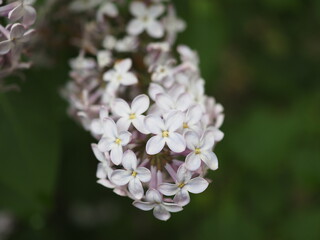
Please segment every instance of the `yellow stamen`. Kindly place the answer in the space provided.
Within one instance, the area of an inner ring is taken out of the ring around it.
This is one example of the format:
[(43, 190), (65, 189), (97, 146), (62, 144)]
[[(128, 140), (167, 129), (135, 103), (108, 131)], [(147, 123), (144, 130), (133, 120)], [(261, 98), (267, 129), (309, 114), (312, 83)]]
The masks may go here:
[(117, 78), (118, 81), (121, 81), (123, 79), (122, 75), (118, 75)]
[(132, 120), (136, 118), (136, 117), (135, 113), (133, 113), (129, 115), (129, 119)]
[(201, 149), (200, 148), (196, 148), (195, 150), (195, 154), (201, 154)]
[(132, 174), (133, 177), (136, 177), (137, 173), (138, 172), (133, 171)]
[(184, 122), (183, 125), (184, 130), (185, 129), (189, 128), (188, 124)]
[(181, 183), (177, 186), (180, 188), (183, 188), (185, 185), (185, 183)]
[(121, 139), (117, 138), (115, 141), (116, 144), (120, 145), (122, 141)]
[(165, 131), (162, 132), (162, 137), (169, 137), (169, 132), (165, 130)]

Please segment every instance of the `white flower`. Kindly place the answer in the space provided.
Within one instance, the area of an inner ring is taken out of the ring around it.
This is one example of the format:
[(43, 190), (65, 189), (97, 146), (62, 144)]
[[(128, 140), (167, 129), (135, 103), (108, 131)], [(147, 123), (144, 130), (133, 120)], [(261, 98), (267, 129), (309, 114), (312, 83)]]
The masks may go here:
[(36, 19), (36, 13), (35, 9), (31, 6), (34, 2), (34, 0), (18, 0), (19, 4), (11, 11), (9, 13), (8, 18), (13, 22), (14, 22), (22, 18), (22, 21), (23, 25), (27, 27), (33, 25)]
[(137, 199), (141, 199), (143, 197), (144, 193), (143, 187), (141, 182), (149, 182), (151, 178), (151, 174), (149, 170), (147, 168), (143, 167), (137, 167), (138, 162), (136, 156), (131, 150), (127, 150), (124, 154), (123, 157), (122, 164), (125, 170), (119, 169), (114, 171), (111, 176), (111, 180), (117, 185), (122, 186), (128, 184), (128, 189), (131, 194)]
[(93, 134), (96, 135), (103, 135), (104, 131), (103, 126), (103, 120), (109, 116), (109, 113), (108, 108), (104, 107), (106, 106), (101, 106), (99, 113), (99, 118), (97, 119), (93, 119), (90, 125), (90, 129)]
[(137, 35), (141, 34), (145, 29), (151, 37), (157, 38), (161, 38), (164, 34), (164, 30), (162, 25), (157, 19), (164, 11), (164, 7), (160, 4), (150, 6), (152, 7), (147, 8), (145, 4), (141, 2), (133, 2), (130, 6), (130, 10), (135, 19), (131, 20), (127, 28), (127, 32), (131, 35)]
[(21, 24), (17, 23), (13, 25), (10, 31), (9, 39), (0, 42), (0, 55), (2, 55), (7, 54), (10, 50), (14, 50), (15, 48), (19, 46), (19, 44), (26, 42), (29, 40), (31, 35), (34, 31), (35, 30), (30, 30), (26, 31), (25, 27)]
[(184, 131), (185, 132), (190, 130), (199, 131), (201, 126), (200, 122), (203, 116), (203, 112), (201, 106), (197, 104), (192, 106), (186, 111), (185, 118), (182, 127)]
[(171, 215), (170, 212), (178, 212), (182, 210), (183, 210), (183, 208), (174, 203), (170, 203), (164, 202), (161, 195), (157, 190), (153, 189), (149, 189), (146, 194), (146, 202), (138, 201), (136, 201), (132, 204), (136, 207), (144, 211), (148, 211), (153, 209), (153, 213), (156, 218), (160, 220), (165, 221), (169, 219)]
[(100, 68), (103, 68), (111, 64), (112, 60), (112, 55), (110, 51), (106, 50), (101, 50), (103, 51), (98, 51), (97, 56), (97, 61)]
[(102, 22), (105, 15), (110, 17), (114, 18), (118, 16), (118, 9), (114, 3), (110, 2), (106, 2), (100, 7), (97, 13), (97, 20)]
[(200, 137), (198, 133), (191, 131), (190, 131), (185, 134), (185, 138), (187, 143), (187, 146), (192, 152), (187, 155), (186, 160), (186, 166), (189, 170), (193, 171), (198, 169), (200, 166), (202, 160), (210, 169), (215, 170), (218, 168), (218, 161), (217, 157), (212, 151), (212, 149), (215, 143), (214, 133), (211, 131), (205, 131), (201, 138)]
[(114, 121), (110, 118), (107, 118), (103, 120), (103, 125), (104, 133), (101, 140), (99, 141), (98, 146), (98, 147), (101, 152), (105, 152), (110, 151), (111, 160), (115, 165), (119, 165), (121, 162), (123, 154), (123, 146), (126, 146), (130, 141), (131, 135), (132, 134), (127, 131), (120, 131)]
[(204, 179), (200, 177), (198, 177), (191, 179), (192, 175), (185, 167), (186, 166), (182, 165), (178, 168), (177, 175), (176, 183), (174, 184), (166, 183), (162, 183), (158, 188), (161, 193), (167, 196), (171, 196), (175, 195), (174, 200), (179, 205), (183, 206), (187, 205), (190, 201), (190, 199), (189, 192), (196, 194), (203, 192), (208, 186), (208, 182)]
[(186, 147), (185, 141), (181, 134), (177, 133), (177, 131), (181, 126), (183, 122), (184, 114), (178, 111), (168, 114), (167, 118), (163, 119), (158, 116), (150, 115), (145, 118), (145, 122), (146, 128), (152, 133), (157, 135), (152, 137), (148, 141), (146, 147), (146, 152), (151, 155), (158, 154), (164, 147), (166, 143), (170, 149), (174, 152), (179, 153), (184, 151)]
[(187, 110), (191, 105), (192, 103), (192, 99), (190, 94), (185, 92), (183, 93), (177, 97), (171, 96), (167, 94), (163, 93), (157, 94), (156, 99), (156, 103), (158, 107), (166, 112), (172, 111), (176, 111), (178, 110), (183, 112)]
[(131, 72), (129, 72), (130, 67), (131, 69), (132, 64), (132, 60), (130, 59), (127, 59), (119, 61), (114, 65), (114, 69), (110, 70), (103, 75), (103, 80), (106, 81), (110, 82), (110, 83), (114, 88), (118, 88), (118, 86), (122, 84), (126, 86), (135, 84), (139, 81), (138, 80), (135, 75)]
[(117, 121), (117, 125), (121, 127), (122, 129), (127, 130), (129, 129), (131, 122), (135, 128), (139, 131), (143, 133), (147, 133), (144, 126), (144, 122), (145, 116), (141, 114), (147, 111), (149, 107), (150, 101), (147, 95), (142, 94), (142, 95), (137, 96), (132, 102), (131, 107), (129, 106), (127, 102), (122, 99), (116, 99), (113, 105), (113, 111), (116, 115), (120, 117), (121, 118)]
[(185, 22), (177, 17), (176, 14), (176, 12), (173, 6), (169, 6), (168, 13), (168, 14), (163, 20), (163, 24), (167, 32), (168, 36), (167, 38), (168, 42), (173, 43), (176, 39), (176, 34), (185, 30), (186, 26)]

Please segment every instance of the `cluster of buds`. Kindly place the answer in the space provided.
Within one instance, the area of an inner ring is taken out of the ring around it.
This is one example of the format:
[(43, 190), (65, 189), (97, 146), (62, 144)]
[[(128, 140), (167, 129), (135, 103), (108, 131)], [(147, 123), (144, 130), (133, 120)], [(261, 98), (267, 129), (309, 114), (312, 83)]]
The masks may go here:
[(90, 1), (76, 0), (69, 6), (75, 11), (87, 11), (91, 9), (94, 14), (94, 21), (90, 21), (84, 29), (79, 56), (70, 61), (71, 69), (70, 76), (72, 80), (68, 83), (63, 93), (70, 104), (69, 113), (83, 125), (97, 139), (97, 143), (92, 145), (93, 152), (99, 161), (97, 172), (98, 183), (113, 190), (117, 194), (131, 198), (135, 207), (145, 211), (152, 210), (155, 217), (164, 221), (170, 219), (170, 212), (180, 212), (190, 201), (190, 193), (197, 194), (203, 192), (208, 186), (210, 180), (205, 178), (208, 169), (214, 170), (218, 169), (218, 160), (213, 150), (216, 144), (223, 139), (224, 135), (219, 129), (224, 121), (223, 107), (212, 98), (205, 95), (204, 83), (199, 70), (199, 59), (197, 53), (184, 45), (175, 46), (176, 35), (185, 29), (185, 23), (177, 17), (174, 7), (168, 1), (154, 0), (132, 1)]
[(21, 69), (29, 68), (31, 63), (22, 61), (23, 55), (25, 55), (25, 44), (30, 41), (30, 36), (34, 33), (34, 29), (31, 28), (35, 22), (36, 18), (36, 12), (32, 5), (34, 2), (34, 0), (20, 0), (4, 3), (0, 0), (0, 17), (2, 18), (0, 24), (0, 80), (5, 77), (9, 75), (16, 70)]

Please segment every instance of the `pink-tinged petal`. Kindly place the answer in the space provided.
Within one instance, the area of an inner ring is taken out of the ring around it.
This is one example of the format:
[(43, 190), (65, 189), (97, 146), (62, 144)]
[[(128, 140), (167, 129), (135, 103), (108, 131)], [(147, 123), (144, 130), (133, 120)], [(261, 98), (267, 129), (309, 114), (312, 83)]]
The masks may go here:
[(162, 93), (160, 93), (156, 95), (156, 103), (158, 107), (166, 111), (167, 111), (171, 110), (174, 106), (174, 103), (172, 99), (169, 95)]
[(150, 170), (144, 167), (140, 167), (136, 169), (137, 175), (137, 176), (140, 180), (142, 182), (149, 182), (151, 179), (151, 174)]
[(124, 146), (125, 146), (130, 142), (132, 134), (130, 132), (126, 131), (123, 131), (119, 133), (119, 139), (121, 139), (121, 145)]
[(136, 156), (134, 152), (130, 150), (127, 150), (123, 155), (122, 164), (124, 168), (131, 171), (136, 170), (137, 166), (137, 160)]
[(117, 138), (118, 132), (117, 127), (114, 121), (110, 118), (106, 118), (102, 120), (104, 121), (103, 122), (104, 136), (107, 136), (111, 138)]
[(136, 76), (132, 73), (129, 72), (125, 74), (121, 82), (121, 84), (126, 85), (124, 86), (132, 85), (138, 83), (138, 80)]
[(10, 32), (10, 38), (13, 39), (19, 39), (23, 36), (26, 31), (23, 25), (18, 23), (17, 23), (13, 25)]
[(119, 130), (126, 131), (129, 129), (131, 122), (128, 118), (129, 117), (122, 117), (117, 121), (116, 125), (117, 125)]
[[(13, 10), (13, 9), (19, 5), (22, 5), (17, 1), (10, 3), (3, 6), (0, 6), (0, 16), (7, 17), (8, 17), (9, 12)], [(2, 4), (2, 0), (0, 0), (0, 4)]]
[(192, 173), (188, 170), (184, 164), (180, 165), (180, 166), (177, 171), (177, 179), (178, 183), (186, 183), (191, 179), (192, 175)]
[(120, 60), (120, 61), (116, 63), (114, 67), (117, 72), (124, 73), (128, 72), (132, 65), (132, 60), (130, 58), (126, 58), (128, 59)]
[(171, 215), (162, 205), (159, 205), (155, 206), (155, 207), (153, 211), (154, 216), (158, 219), (163, 221), (167, 221), (171, 216)]
[(115, 78), (116, 72), (115, 70), (110, 70), (106, 72), (103, 74), (103, 80), (106, 81), (111, 81)]
[(101, 106), (99, 113), (99, 117), (101, 120), (105, 118), (108, 118), (109, 116), (109, 112), (107, 107), (105, 106)]
[(212, 150), (213, 146), (214, 146), (215, 142), (214, 132), (212, 131), (206, 131), (203, 135), (201, 139), (202, 144), (201, 145), (201, 149), (208, 150)]
[(31, 37), (33, 36), (36, 31), (33, 29), (29, 29), (31, 30), (26, 31), (23, 36), (23, 37), (19, 39), (19, 43), (20, 42), (24, 43), (30, 41)]
[(115, 143), (114, 142), (112, 139), (108, 138), (103, 138), (99, 141), (98, 146), (99, 151), (104, 152), (110, 151), (113, 147)]
[(133, 178), (129, 181), (128, 188), (129, 192), (137, 199), (141, 199), (143, 197), (144, 193), (144, 191), (141, 183), (139, 179), (137, 178)]
[(194, 154), (196, 153), (192, 152), (186, 157), (186, 166), (188, 170), (192, 171), (196, 171), (201, 165), (201, 160), (199, 154)]
[(99, 179), (105, 179), (107, 177), (107, 173), (105, 169), (103, 164), (101, 163), (99, 163), (97, 167), (96, 177)]
[(218, 160), (216, 154), (210, 151), (203, 151), (201, 155), (201, 158), (204, 163), (212, 170), (217, 170), (218, 168)]
[(174, 200), (174, 202), (181, 206), (183, 206), (187, 205), (190, 201), (190, 197), (188, 191), (184, 189), (181, 189), (175, 196), (173, 200)]
[(162, 201), (162, 197), (161, 195), (157, 190), (153, 189), (149, 189), (146, 194), (146, 199), (148, 202), (157, 203), (161, 203)]
[(1, 42), (0, 43), (0, 55), (4, 55), (8, 53), (10, 51), (13, 46), (12, 42), (10, 40), (6, 40)]
[(134, 201), (133, 204), (136, 207), (141, 210), (146, 211), (152, 210), (156, 205), (156, 204), (149, 202)]
[(173, 132), (171, 133), (170, 131), (168, 139), (167, 137), (166, 140), (166, 142), (168, 146), (173, 152), (178, 153), (183, 152), (186, 148), (186, 144), (184, 138), (180, 134)]
[(162, 130), (166, 129), (163, 121), (159, 116), (154, 115), (150, 115), (146, 117), (145, 118), (145, 125), (148, 131), (149, 131), (154, 134), (162, 134)]
[(160, 152), (163, 148), (165, 144), (165, 139), (160, 136), (155, 136), (151, 138), (150, 138), (147, 143), (146, 148), (146, 152), (150, 155), (154, 155)]
[(159, 4), (157, 5), (153, 5), (149, 8), (148, 15), (153, 18), (158, 18), (162, 13), (163, 15), (164, 10), (165, 10), (163, 5)]
[(98, 183), (105, 187), (110, 188), (111, 188), (111, 189), (115, 187), (115, 185), (110, 181), (106, 179), (100, 179), (96, 182)]
[(149, 132), (146, 128), (144, 123), (145, 117), (146, 116), (141, 115), (139, 116), (137, 116), (136, 119), (132, 120), (132, 123), (136, 129), (140, 132), (144, 134), (148, 134)]
[(156, 101), (156, 96), (161, 93), (165, 93), (164, 92), (163, 86), (162, 88), (159, 84), (151, 83), (148, 91), (149, 95), (150, 96), (152, 100)]
[(131, 112), (131, 110), (127, 102), (122, 99), (116, 99), (113, 104), (112, 107), (113, 112), (118, 116), (123, 117), (128, 117), (128, 116)]
[(36, 20), (36, 15), (37, 17), (36, 11), (33, 7), (25, 5), (24, 8), (25, 13), (24, 11), (23, 21), (22, 21), (25, 26), (30, 26), (34, 24)]
[(163, 37), (164, 33), (164, 29), (162, 24), (158, 21), (152, 21), (147, 25), (147, 29), (146, 30), (149, 35), (154, 38), (159, 38)]
[(206, 180), (200, 177), (195, 177), (197, 178), (192, 179), (186, 184), (185, 188), (190, 192), (196, 194), (200, 193), (204, 191), (205, 191), (209, 184)]
[(127, 27), (127, 30), (128, 34), (135, 36), (136, 36), (142, 33), (143, 32), (145, 27), (142, 21), (138, 19), (134, 19), (130, 21)]
[(115, 165), (119, 165), (122, 162), (123, 152), (122, 146), (114, 145), (116, 146), (111, 149), (111, 151), (110, 156), (111, 160)]
[(170, 212), (179, 212), (183, 210), (183, 209), (182, 207), (177, 205), (178, 204), (170, 203), (163, 203), (162, 205)]
[(22, 4), (19, 4), (18, 6), (13, 9), (13, 10), (9, 12), (8, 17), (12, 22), (16, 22), (18, 20), (22, 17), (24, 13), (24, 9)]
[(131, 105), (132, 111), (134, 113), (137, 115), (141, 115), (142, 113), (146, 112), (149, 107), (150, 103), (150, 101), (147, 95), (143, 94), (138, 96), (133, 100), (133, 101)]
[(185, 118), (185, 114), (180, 111), (175, 111), (170, 113), (169, 113), (166, 119), (165, 124), (166, 128), (170, 131), (173, 132), (180, 128), (183, 124), (184, 118)]
[(182, 110), (180, 111), (184, 111), (186, 110), (190, 107), (193, 102), (192, 98), (189, 93), (184, 93), (182, 94), (178, 97), (176, 105), (177, 105), (177, 109)]
[(146, 6), (144, 3), (140, 2), (133, 2), (130, 6), (130, 11), (133, 16), (137, 17), (145, 15), (147, 11)]
[(200, 142), (200, 138), (198, 134), (196, 132), (192, 131), (187, 131), (189, 132), (186, 132), (184, 136), (185, 138), (188, 149), (192, 150), (196, 150), (194, 149), (199, 146)]
[(118, 169), (118, 170), (113, 171), (112, 175), (111, 176), (111, 181), (115, 184), (119, 186), (122, 186), (128, 184), (131, 179), (133, 178), (130, 172), (125, 170)]
[(159, 184), (158, 190), (163, 194), (167, 196), (172, 196), (176, 194), (179, 190), (179, 188), (176, 184), (164, 183), (160, 185)]
[(101, 162), (104, 162), (105, 160), (104, 154), (98, 149), (98, 145), (96, 144), (91, 144), (91, 147), (95, 156), (97, 159), (98, 160)]
[(191, 124), (195, 124), (199, 122), (202, 118), (203, 114), (203, 111), (200, 105), (196, 104), (198, 105), (194, 105), (190, 107), (187, 113), (187, 114), (186, 118), (188, 123)]

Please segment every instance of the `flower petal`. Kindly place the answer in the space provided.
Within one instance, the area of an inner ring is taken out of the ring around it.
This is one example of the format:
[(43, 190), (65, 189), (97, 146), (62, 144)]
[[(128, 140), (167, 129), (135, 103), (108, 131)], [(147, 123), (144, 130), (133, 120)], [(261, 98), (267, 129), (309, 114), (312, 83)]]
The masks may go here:
[(185, 188), (190, 192), (196, 194), (203, 192), (208, 186), (209, 184), (206, 180), (200, 177), (195, 177), (197, 178), (192, 179), (186, 184)]
[(155, 207), (153, 211), (154, 216), (158, 219), (163, 221), (167, 221), (171, 216), (171, 215), (162, 205), (159, 205), (155, 206)]
[(190, 171), (186, 168), (185, 164), (184, 164), (180, 165), (180, 166), (177, 171), (177, 179), (178, 183), (186, 183), (191, 179), (192, 175)]
[(139, 35), (140, 34), (144, 31), (145, 27), (142, 21), (138, 19), (134, 19), (130, 21), (127, 27), (127, 30), (128, 34), (135, 36)]
[(208, 150), (212, 150), (213, 147), (215, 143), (215, 139), (214, 132), (209, 130), (210, 131), (206, 131), (203, 135), (201, 139), (202, 144), (201, 145), (201, 149)]
[(150, 102), (150, 101), (147, 95), (143, 94), (142, 94), (134, 98), (134, 99), (131, 105), (132, 111), (134, 113), (137, 115), (140, 115), (145, 112), (149, 108)]
[(128, 184), (129, 182), (133, 177), (132, 177), (130, 172), (125, 170), (118, 169), (118, 170), (113, 171), (113, 172), (111, 176), (111, 181), (115, 184), (119, 186), (122, 186)]
[(141, 210), (146, 211), (152, 210), (152, 209), (157, 205), (151, 202), (147, 202), (135, 201), (134, 200), (133, 205), (136, 207)]
[(103, 125), (104, 132), (104, 136), (107, 136), (111, 138), (117, 138), (118, 132), (117, 127), (114, 121), (110, 118), (105, 118), (102, 123)]
[(159, 116), (153, 115), (149, 115), (145, 117), (145, 125), (148, 131), (149, 131), (154, 134), (162, 134), (162, 130), (166, 129), (163, 121)]
[(11, 41), (10, 40), (6, 40), (1, 42), (0, 43), (0, 55), (4, 55), (8, 53), (11, 49), (13, 45)]
[(115, 185), (110, 181), (106, 179), (100, 179), (96, 182), (98, 183), (105, 187), (110, 188), (111, 188), (111, 189), (115, 187)]
[(37, 17), (36, 11), (33, 7), (25, 5), (24, 8), (25, 13), (24, 11), (23, 21), (22, 21), (25, 26), (30, 26), (34, 24), (36, 20), (36, 15)]
[(119, 99), (119, 98), (115, 100), (112, 106), (112, 109), (114, 113), (118, 116), (123, 117), (127, 117), (131, 112), (131, 110), (127, 102), (122, 99)]
[(163, 194), (167, 196), (172, 196), (176, 194), (179, 190), (179, 188), (176, 184), (164, 183), (160, 185), (159, 184), (158, 190)]
[(203, 151), (201, 155), (201, 158), (204, 163), (212, 170), (214, 170), (218, 169), (218, 159), (216, 155), (216, 154), (211, 151)]
[(160, 136), (154, 136), (148, 140), (146, 147), (146, 151), (149, 155), (153, 155), (159, 153), (163, 148), (165, 144), (165, 139)]
[(136, 129), (140, 132), (144, 134), (148, 134), (149, 132), (146, 128), (144, 123), (145, 117), (146, 116), (141, 115), (139, 116), (137, 116), (136, 119), (133, 120), (132, 123)]
[(184, 93), (182, 94), (178, 97), (176, 105), (177, 109), (182, 110), (180, 111), (184, 111), (186, 110), (191, 106), (192, 102), (193, 102), (191, 97), (189, 93)]
[(166, 142), (169, 148), (174, 152), (178, 153), (183, 152), (186, 148), (186, 144), (184, 138), (180, 134), (173, 132), (172, 133), (170, 132), (169, 136), (166, 140)]
[(170, 212), (179, 212), (183, 210), (183, 209), (182, 207), (177, 205), (178, 204), (170, 203), (163, 203), (162, 205)]
[(147, 32), (151, 37), (155, 38), (159, 38), (163, 37), (164, 33), (164, 29), (162, 24), (158, 21), (151, 21), (147, 26)]
[(105, 179), (107, 177), (107, 173), (105, 169), (103, 164), (101, 163), (99, 163), (97, 167), (96, 177), (99, 179)]
[(190, 201), (190, 197), (188, 191), (184, 189), (181, 189), (175, 196), (173, 200), (174, 200), (174, 202), (181, 206), (183, 206), (187, 205)]
[(147, 11), (145, 4), (141, 2), (133, 2), (130, 6), (130, 11), (133, 16), (137, 17), (142, 16), (146, 14), (146, 9)]
[(155, 5), (153, 5), (149, 8), (148, 15), (153, 18), (158, 18), (164, 11), (165, 10), (163, 5), (159, 4)]
[(115, 165), (119, 165), (122, 161), (123, 151), (122, 146), (116, 145), (111, 150), (110, 156), (111, 160)]
[(142, 182), (149, 182), (151, 178), (151, 174), (150, 170), (144, 167), (140, 167), (136, 169), (137, 175), (137, 176), (140, 180)]
[(137, 199), (141, 199), (143, 197), (144, 193), (144, 191), (141, 183), (139, 179), (137, 178), (133, 178), (129, 181), (128, 188), (130, 193)]
[(129, 132), (127, 131), (123, 131), (119, 133), (119, 139), (121, 139), (121, 145), (123, 146), (127, 145), (130, 141), (131, 139), (131, 135), (133, 135)]
[(126, 131), (129, 129), (131, 122), (128, 118), (129, 117), (122, 117), (117, 121), (116, 125), (118, 126), (119, 130)]
[(95, 156), (97, 159), (98, 160), (101, 162), (104, 162), (105, 160), (104, 154), (100, 151), (99, 150), (97, 144), (91, 144), (91, 147)]
[(172, 99), (169, 95), (162, 93), (160, 93), (156, 95), (156, 103), (158, 107), (166, 111), (167, 111), (171, 110), (174, 106), (174, 103)]
[(10, 38), (13, 39), (20, 39), (22, 37), (26, 30), (25, 29), (23, 25), (18, 23), (17, 23), (13, 25), (10, 32)]
[(134, 171), (132, 170), (136, 170), (137, 166), (137, 160), (136, 156), (134, 152), (130, 150), (127, 150), (123, 155), (122, 163), (123, 167), (127, 170)]
[(132, 73), (128, 72), (129, 73), (126, 73), (121, 82), (121, 84), (126, 85), (124, 86), (132, 85), (138, 83), (138, 80), (136, 76)]
[(184, 136), (185, 138), (188, 149), (193, 150), (200, 145), (200, 138), (198, 134), (196, 132), (192, 131), (187, 131), (189, 132), (186, 132)]
[(169, 113), (166, 119), (165, 124), (166, 128), (170, 131), (173, 132), (180, 128), (183, 124), (184, 118), (185, 118), (185, 114), (180, 111), (175, 111), (170, 113)]
[(149, 189), (146, 194), (146, 200), (149, 202), (157, 203), (161, 203), (162, 201), (162, 197), (160, 193), (158, 193), (160, 192), (154, 189)]
[(125, 59), (124, 59), (117, 62), (114, 67), (117, 72), (124, 73), (128, 72), (132, 65), (132, 60), (129, 58)]
[(99, 141), (98, 146), (99, 151), (104, 152), (110, 151), (113, 147), (114, 145), (114, 141), (112, 139), (108, 138), (103, 138)]
[(201, 165), (201, 160), (199, 154), (194, 154), (196, 153), (192, 152), (186, 157), (186, 166), (188, 170), (192, 171), (196, 171)]

